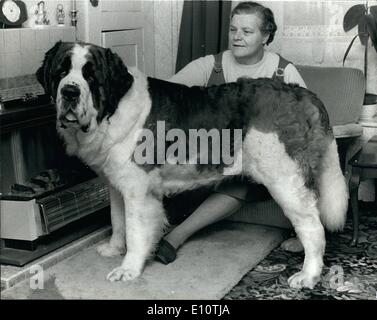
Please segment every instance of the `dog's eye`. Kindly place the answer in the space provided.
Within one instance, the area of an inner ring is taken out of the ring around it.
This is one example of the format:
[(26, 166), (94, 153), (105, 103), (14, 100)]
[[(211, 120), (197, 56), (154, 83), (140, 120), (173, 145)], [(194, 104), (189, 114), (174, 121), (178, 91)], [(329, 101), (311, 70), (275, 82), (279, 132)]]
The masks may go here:
[(90, 82), (94, 80), (94, 72), (92, 64), (88, 62), (83, 68), (82, 72), (83, 76), (86, 80)]
[(67, 72), (65, 71), (63, 71), (59, 74), (60, 78), (64, 78), (67, 74)]

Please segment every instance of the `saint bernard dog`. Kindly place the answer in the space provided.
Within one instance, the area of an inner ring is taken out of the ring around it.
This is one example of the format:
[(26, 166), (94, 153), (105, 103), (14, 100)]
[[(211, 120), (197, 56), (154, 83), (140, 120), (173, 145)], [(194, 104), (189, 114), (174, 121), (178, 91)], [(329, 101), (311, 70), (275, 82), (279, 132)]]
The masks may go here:
[[(126, 253), (122, 263), (107, 275), (109, 281), (130, 280), (140, 276), (149, 257), (153, 256), (156, 246), (167, 227), (167, 218), (162, 202), (163, 196), (209, 184), (213, 185), (229, 177), (229, 169), (233, 175), (241, 175), (266, 186), (272, 196), (290, 220), (305, 250), (303, 269), (289, 278), (289, 286), (296, 288), (313, 288), (319, 280), (322, 271), (325, 246), (324, 226), (331, 231), (341, 230), (345, 222), (348, 199), (346, 183), (340, 167), (337, 147), (325, 108), (315, 94), (297, 85), (284, 84), (277, 80), (240, 78), (237, 82), (208, 87), (189, 87), (145, 76), (135, 69), (128, 69), (117, 55), (110, 50), (92, 44), (59, 42), (46, 53), (42, 66), (37, 70), (37, 78), (56, 103), (57, 113), (57, 130), (65, 142), (67, 153), (78, 157), (109, 182), (113, 233), (109, 242), (98, 247), (99, 253), (107, 257)], [(157, 121), (164, 121), (166, 131), (175, 128), (187, 132), (191, 129), (242, 129), (242, 146), (239, 150), (233, 149), (235, 160), (242, 151), (242, 165), (231, 167), (223, 163), (218, 164), (166, 163), (138, 163), (133, 155), (140, 142), (138, 135), (141, 130), (148, 129), (156, 134)]]

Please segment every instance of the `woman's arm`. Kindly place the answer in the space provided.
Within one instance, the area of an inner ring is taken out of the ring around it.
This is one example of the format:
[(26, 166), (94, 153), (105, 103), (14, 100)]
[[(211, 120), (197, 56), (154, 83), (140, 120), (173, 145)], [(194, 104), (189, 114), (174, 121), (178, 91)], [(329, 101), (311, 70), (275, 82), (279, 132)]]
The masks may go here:
[(214, 55), (207, 55), (207, 56), (199, 58), (191, 62), (182, 69), (177, 73), (167, 80), (176, 83), (184, 84), (191, 87), (195, 85), (200, 86), (206, 86), (214, 65)]
[(296, 68), (291, 62), (290, 64), (288, 64), (284, 71), (284, 82), (289, 83), (296, 83), (300, 86), (306, 88), (307, 88), (305, 82)]

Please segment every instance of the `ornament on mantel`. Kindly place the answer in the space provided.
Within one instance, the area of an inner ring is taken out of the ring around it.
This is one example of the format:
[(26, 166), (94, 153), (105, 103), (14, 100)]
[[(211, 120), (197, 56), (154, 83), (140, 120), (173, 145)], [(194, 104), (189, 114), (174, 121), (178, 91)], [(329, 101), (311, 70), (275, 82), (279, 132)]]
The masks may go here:
[(58, 26), (64, 26), (64, 21), (65, 15), (64, 8), (62, 4), (58, 4), (56, 10), (56, 18)]
[(37, 9), (35, 13), (36, 15), (36, 19), (35, 23), (36, 27), (40, 27), (45, 26), (50, 24), (50, 22), (47, 18), (47, 12), (45, 9), (45, 3), (44, 1), (40, 1), (37, 5)]
[(75, 27), (77, 26), (77, 12), (78, 12), (76, 8), (76, 0), (72, 0), (71, 3), (70, 18), (71, 16), (71, 25)]

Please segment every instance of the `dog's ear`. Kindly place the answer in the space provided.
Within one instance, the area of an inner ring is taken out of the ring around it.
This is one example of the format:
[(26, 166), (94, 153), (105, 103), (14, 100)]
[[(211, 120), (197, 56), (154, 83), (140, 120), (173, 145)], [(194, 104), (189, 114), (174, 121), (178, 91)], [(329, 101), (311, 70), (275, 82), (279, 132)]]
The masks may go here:
[(113, 114), (121, 98), (125, 95), (132, 85), (134, 80), (133, 76), (129, 73), (127, 68), (121, 59), (117, 54), (112, 52), (110, 49), (106, 49), (105, 53), (108, 70), (107, 69), (108, 77), (108, 83), (110, 91), (110, 100), (111, 102), (106, 113), (109, 115)]
[(40, 68), (37, 70), (36, 75), (37, 79), (45, 90), (46, 94), (51, 95), (52, 95), (52, 88), (51, 84), (52, 80), (51, 77), (52, 67), (52, 63), (59, 49), (63, 43), (61, 42), (63, 41), (58, 41), (53, 47), (46, 52), (43, 62)]

